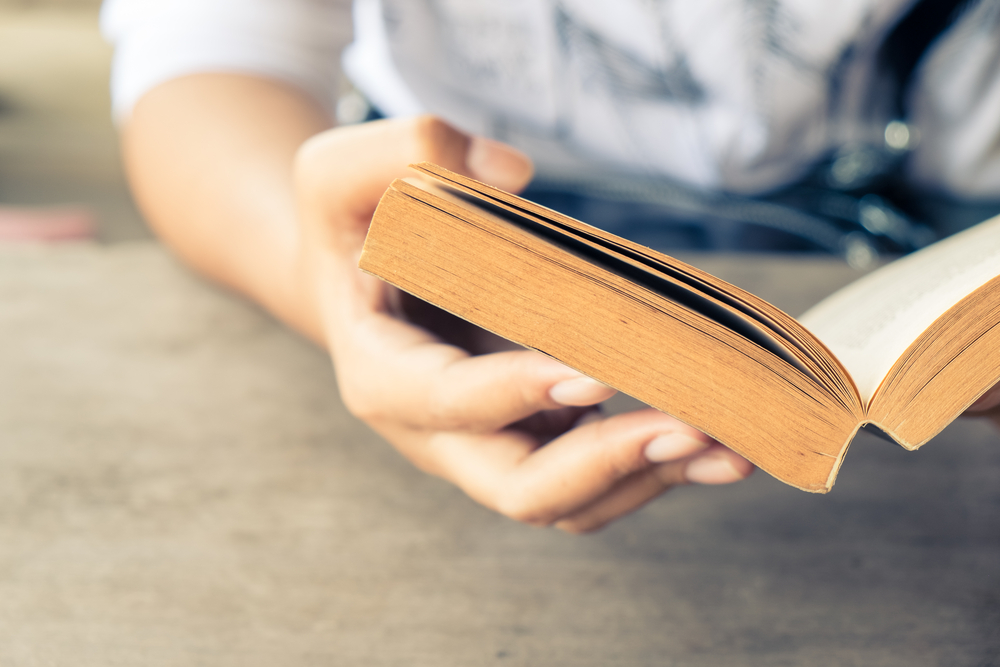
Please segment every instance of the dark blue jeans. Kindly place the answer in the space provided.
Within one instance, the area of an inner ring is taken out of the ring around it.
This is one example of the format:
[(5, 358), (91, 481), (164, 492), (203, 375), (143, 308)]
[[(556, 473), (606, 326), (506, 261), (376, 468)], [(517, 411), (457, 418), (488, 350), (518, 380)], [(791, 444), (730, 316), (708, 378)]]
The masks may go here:
[(849, 187), (830, 186), (827, 163), (801, 182), (759, 198), (702, 191), (673, 182), (645, 177), (613, 177), (588, 181), (557, 181), (538, 179), (522, 194), (527, 198), (615, 234), (661, 250), (695, 251), (820, 253), (839, 255), (862, 268), (883, 255), (896, 256), (916, 250), (938, 239), (1000, 213), (1000, 202), (964, 202), (916, 191), (888, 172)]
[[(699, 190), (673, 181), (653, 177), (616, 175), (592, 180), (560, 180), (537, 178), (522, 195), (526, 198), (636, 242), (663, 251), (770, 252), (818, 253), (838, 255), (859, 268), (865, 268), (883, 256), (903, 255), (1000, 213), (1000, 201), (964, 202), (910, 188), (902, 177), (905, 154), (892, 153), (883, 146), (856, 146), (830, 155), (800, 182), (759, 198)], [(384, 118), (376, 109), (370, 107), (365, 121)]]

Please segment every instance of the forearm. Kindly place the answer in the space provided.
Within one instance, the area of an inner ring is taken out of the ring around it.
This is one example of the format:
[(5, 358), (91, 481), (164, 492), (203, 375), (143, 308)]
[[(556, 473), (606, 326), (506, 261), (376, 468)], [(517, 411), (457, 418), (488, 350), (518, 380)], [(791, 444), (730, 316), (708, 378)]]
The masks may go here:
[(294, 328), (317, 341), (323, 340), (319, 319), (301, 289), (298, 273), (299, 239), (292, 168), (296, 151), (305, 140), (332, 125), (321, 109), (305, 94), (274, 80), (234, 74), (198, 74), (170, 81), (150, 91), (139, 101), (123, 131), (123, 147), (127, 172), (138, 204), (158, 235), (192, 266), (209, 277), (250, 297)]

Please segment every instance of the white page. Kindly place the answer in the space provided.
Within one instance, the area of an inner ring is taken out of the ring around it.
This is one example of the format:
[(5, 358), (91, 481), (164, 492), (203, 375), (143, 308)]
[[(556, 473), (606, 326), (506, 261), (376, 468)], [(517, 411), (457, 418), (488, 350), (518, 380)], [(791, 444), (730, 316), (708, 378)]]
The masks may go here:
[(864, 401), (868, 402), (891, 368), (918, 336), (951, 307), (982, 285), (1000, 274), (1000, 215), (890, 264), (847, 286), (815, 306), (798, 319), (830, 348), (852, 376)]

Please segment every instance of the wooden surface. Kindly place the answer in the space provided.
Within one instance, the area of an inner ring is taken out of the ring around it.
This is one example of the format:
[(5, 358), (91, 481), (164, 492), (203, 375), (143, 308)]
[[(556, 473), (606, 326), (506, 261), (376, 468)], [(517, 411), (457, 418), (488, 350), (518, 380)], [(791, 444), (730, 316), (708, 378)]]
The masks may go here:
[[(828, 496), (806, 495), (762, 475), (730, 488), (682, 488), (595, 536), (575, 537), (515, 524), (478, 507), (454, 489), (411, 468), (340, 406), (327, 359), (246, 304), (199, 282), (148, 241), (122, 245), (0, 250), (0, 666), (147, 666), (462, 665), (789, 665), (1000, 665), (1000, 438), (986, 423), (964, 420), (916, 454), (864, 435), (854, 444), (835, 490)], [(854, 275), (836, 262), (721, 258), (697, 261), (795, 313)]]

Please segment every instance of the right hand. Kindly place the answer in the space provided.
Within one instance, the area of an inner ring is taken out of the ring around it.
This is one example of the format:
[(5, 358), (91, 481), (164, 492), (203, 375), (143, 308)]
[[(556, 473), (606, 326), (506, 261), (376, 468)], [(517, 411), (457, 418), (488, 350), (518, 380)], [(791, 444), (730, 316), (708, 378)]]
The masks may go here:
[(997, 427), (1000, 428), (1000, 384), (997, 384), (987, 391), (969, 407), (964, 414), (971, 417), (989, 417)]
[(751, 473), (753, 465), (696, 430), (658, 411), (648, 409), (599, 419), (592, 408), (612, 395), (613, 391), (538, 352), (520, 349), (490, 352), (500, 346), (481, 329), (461, 338), (451, 326), (433, 331), (405, 318), (400, 292), (356, 268), (368, 225), (382, 192), (394, 178), (412, 176), (406, 165), (426, 160), (510, 191), (520, 191), (532, 177), (531, 163), (522, 153), (494, 141), (469, 137), (431, 116), (339, 128), (317, 135), (300, 149), (296, 166), (296, 181), (302, 225), (301, 280), (309, 299), (318, 309), (345, 406), (388, 440), (419, 468), (453, 482), (477, 501), (515, 519), (535, 525), (553, 525), (572, 532), (592, 531), (648, 502), (671, 487), (689, 482), (715, 484), (738, 481)]

